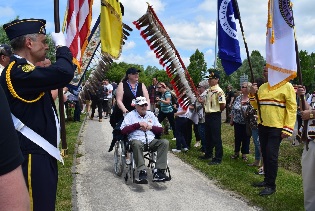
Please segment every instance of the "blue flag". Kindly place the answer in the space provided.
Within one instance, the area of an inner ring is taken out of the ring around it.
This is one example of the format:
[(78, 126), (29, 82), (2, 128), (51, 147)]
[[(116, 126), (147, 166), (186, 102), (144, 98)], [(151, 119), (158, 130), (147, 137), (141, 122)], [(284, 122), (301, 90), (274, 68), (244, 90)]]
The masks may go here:
[(233, 0), (218, 0), (218, 44), (219, 50), (218, 55), (221, 60), (222, 65), (227, 75), (231, 74), (235, 71), (242, 65), (242, 61), (240, 55), (240, 51), (239, 42), (237, 38), (237, 33), (235, 20), (236, 14), (234, 16), (234, 9)]

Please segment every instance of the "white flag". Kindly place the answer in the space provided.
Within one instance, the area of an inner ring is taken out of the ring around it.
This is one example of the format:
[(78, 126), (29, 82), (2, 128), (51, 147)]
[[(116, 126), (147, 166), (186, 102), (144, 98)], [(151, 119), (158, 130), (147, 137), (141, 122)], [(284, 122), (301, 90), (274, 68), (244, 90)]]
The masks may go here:
[(290, 0), (269, 0), (268, 13), (267, 31), (266, 44), (266, 66), (268, 69), (268, 81), (270, 85), (271, 89), (275, 89), (281, 86), (296, 77), (297, 73), (296, 54), (295, 47), (294, 28), (293, 15)]

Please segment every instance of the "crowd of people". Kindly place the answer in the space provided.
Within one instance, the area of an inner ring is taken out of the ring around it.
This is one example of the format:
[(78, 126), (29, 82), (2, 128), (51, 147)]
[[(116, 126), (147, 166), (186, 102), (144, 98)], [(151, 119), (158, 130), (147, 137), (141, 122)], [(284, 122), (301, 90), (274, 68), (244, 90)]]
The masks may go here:
[[(139, 70), (131, 66), (126, 71), (125, 76), (118, 85), (106, 79), (99, 84), (97, 89), (90, 93), (90, 100), (85, 101), (83, 110), (92, 121), (97, 107), (99, 123), (108, 118), (113, 129), (119, 129), (131, 144), (138, 173), (138, 183), (147, 184), (147, 174), (142, 151), (147, 147), (157, 151), (156, 167), (153, 171), (153, 181), (168, 181), (165, 171), (167, 164), (167, 153), (169, 149), (169, 141), (161, 138), (163, 127), (169, 126), (176, 141), (176, 148), (170, 150), (174, 153), (184, 153), (190, 150), (194, 131), (196, 139), (195, 147), (200, 147), (200, 159), (209, 161), (208, 165), (221, 165), (223, 157), (223, 146), (221, 136), (222, 111), (226, 110), (226, 120), (234, 129), (234, 153), (230, 155), (231, 159), (241, 159), (249, 166), (260, 167), (258, 174), (264, 175), (264, 180), (253, 184), (254, 187), (263, 187), (258, 195), (264, 196), (276, 193), (276, 181), (278, 169), (278, 160), (280, 144), (283, 139), (292, 135), (297, 115), (297, 99), (305, 95), (305, 88), (300, 86), (295, 90), (289, 81), (279, 88), (270, 90), (268, 80), (268, 69), (264, 67), (264, 79), (257, 79), (255, 83), (243, 82), (237, 95), (233, 91), (233, 87), (229, 85), (225, 92), (220, 86), (220, 71), (211, 69), (206, 79), (199, 82), (197, 87), (198, 97), (187, 108), (180, 105), (170, 83), (159, 81), (155, 76), (152, 80), (152, 85), (147, 88), (139, 79)], [(45, 32), (45, 20), (37, 19), (17, 20), (4, 25), (4, 29), (11, 42), (12, 47), (4, 44), (0, 45), (0, 76), (1, 114), (5, 120), (0, 122), (5, 131), (1, 137), (0, 170), (0, 194), (14, 195), (20, 199), (17, 204), (9, 200), (4, 202), (0, 196), (0, 207), (6, 205), (5, 210), (29, 210), (55, 210), (55, 206), (58, 176), (57, 160), (62, 161), (58, 147), (60, 140), (58, 116), (54, 102), (54, 90), (65, 87), (73, 77), (75, 68), (72, 62), (72, 55), (69, 48), (65, 46), (65, 38), (62, 33), (53, 33), (52, 38), (56, 47), (56, 63), (44, 64), (47, 48)], [(307, 127), (308, 150), (304, 149), (302, 157), (302, 173), (306, 210), (315, 210), (314, 184), (312, 178), (315, 171), (313, 149), (314, 151), (314, 96), (310, 95), (305, 101), (306, 109), (299, 112), (300, 120), (308, 121), (308, 125), (299, 124), (301, 131)], [(73, 121), (80, 121), (82, 109), (78, 98), (81, 88), (71, 91), (67, 98), (75, 104)], [(255, 147), (255, 161), (247, 164), (251, 136)], [(108, 151), (112, 151), (117, 138), (115, 135)], [(302, 132), (297, 137), (302, 139)], [(10, 188), (5, 183), (13, 184)], [(13, 119), (9, 116), (9, 109)], [(18, 193), (13, 191), (19, 189)]]

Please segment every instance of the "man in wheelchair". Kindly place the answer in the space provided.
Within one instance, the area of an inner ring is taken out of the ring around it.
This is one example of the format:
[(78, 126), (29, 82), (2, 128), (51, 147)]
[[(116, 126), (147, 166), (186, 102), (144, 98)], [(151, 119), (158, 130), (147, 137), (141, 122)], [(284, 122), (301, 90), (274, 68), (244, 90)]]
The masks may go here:
[(123, 135), (127, 135), (133, 152), (134, 159), (137, 169), (139, 173), (139, 178), (137, 183), (144, 184), (148, 184), (146, 168), (144, 159), (143, 152), (148, 150), (157, 151), (157, 158), (155, 168), (153, 171), (153, 181), (156, 182), (166, 181), (170, 179), (166, 176), (165, 171), (167, 167), (167, 156), (169, 145), (168, 140), (154, 138), (161, 135), (163, 131), (163, 127), (159, 122), (156, 116), (147, 108), (148, 104), (145, 97), (138, 97), (132, 101), (136, 108), (125, 116), (120, 129)]

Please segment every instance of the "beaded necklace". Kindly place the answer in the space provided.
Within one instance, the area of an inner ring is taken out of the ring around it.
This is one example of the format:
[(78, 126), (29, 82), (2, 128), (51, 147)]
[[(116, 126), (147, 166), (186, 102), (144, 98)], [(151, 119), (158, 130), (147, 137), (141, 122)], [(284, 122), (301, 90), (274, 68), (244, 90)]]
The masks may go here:
[(128, 80), (127, 83), (128, 84), (131, 91), (136, 98), (136, 96), (138, 85), (138, 83), (135, 84), (135, 87), (134, 90), (129, 82)]
[(13, 97), (18, 99), (26, 103), (33, 103), (39, 100), (45, 93), (43, 92), (41, 92), (39, 96), (36, 99), (32, 100), (26, 100), (22, 98), (18, 95), (14, 89), (11, 81), (10, 74), (12, 68), (15, 63), (15, 61), (14, 61), (10, 63), (6, 72), (6, 80), (8, 88)]

